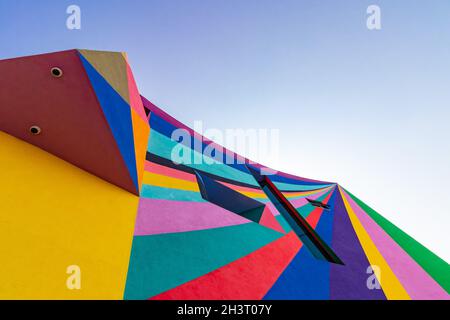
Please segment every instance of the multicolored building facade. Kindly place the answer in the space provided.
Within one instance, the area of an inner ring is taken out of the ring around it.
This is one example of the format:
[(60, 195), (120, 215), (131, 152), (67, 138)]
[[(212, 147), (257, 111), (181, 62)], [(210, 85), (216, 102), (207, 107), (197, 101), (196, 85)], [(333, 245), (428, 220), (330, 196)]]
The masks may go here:
[[(84, 50), (70, 50), (0, 61), (0, 249), (2, 260), (0, 267), (0, 299), (326, 299), (449, 299), (450, 281), (449, 265), (337, 183), (313, 180), (267, 169), (212, 142), (178, 121), (140, 95), (125, 53)], [(77, 288), (70, 287), (71, 266), (77, 267), (80, 284)], [(186, 161), (174, 161), (174, 153)]]

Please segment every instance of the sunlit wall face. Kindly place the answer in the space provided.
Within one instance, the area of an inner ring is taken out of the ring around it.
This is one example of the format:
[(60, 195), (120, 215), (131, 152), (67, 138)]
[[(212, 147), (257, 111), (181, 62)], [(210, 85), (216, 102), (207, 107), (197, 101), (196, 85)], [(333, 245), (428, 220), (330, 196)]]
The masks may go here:
[[(205, 127), (223, 130), (229, 128), (280, 129), (279, 155), (276, 160), (254, 159), (271, 166), (302, 176), (338, 182), (359, 196), (389, 219), (446, 260), (450, 260), (450, 252), (445, 238), (450, 220), (446, 203), (449, 191), (450, 167), (449, 85), (450, 81), (450, 25), (448, 18), (450, 4), (447, 0), (435, 1), (431, 5), (416, 1), (347, 1), (340, 3), (333, 1), (183, 1), (75, 1), (81, 10), (81, 29), (67, 28), (68, 8), (73, 1), (2, 1), (0, 5), (0, 58), (5, 58), (71, 48), (82, 48), (127, 51), (142, 93), (176, 118), (192, 126), (195, 120), (202, 120)], [(369, 30), (367, 26), (367, 7), (373, 3), (380, 8), (381, 29)]]

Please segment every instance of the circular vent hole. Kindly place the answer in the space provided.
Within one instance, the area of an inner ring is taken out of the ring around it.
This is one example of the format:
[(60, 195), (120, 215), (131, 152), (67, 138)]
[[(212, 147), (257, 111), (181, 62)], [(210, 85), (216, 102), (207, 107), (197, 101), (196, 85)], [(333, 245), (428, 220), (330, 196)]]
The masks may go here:
[(62, 76), (63, 75), (63, 71), (59, 68), (57, 67), (53, 67), (52, 69), (51, 67), (51, 72), (52, 76), (58, 78)]
[(41, 132), (41, 128), (37, 126), (31, 126), (29, 130), (31, 134), (35, 135), (39, 135)]

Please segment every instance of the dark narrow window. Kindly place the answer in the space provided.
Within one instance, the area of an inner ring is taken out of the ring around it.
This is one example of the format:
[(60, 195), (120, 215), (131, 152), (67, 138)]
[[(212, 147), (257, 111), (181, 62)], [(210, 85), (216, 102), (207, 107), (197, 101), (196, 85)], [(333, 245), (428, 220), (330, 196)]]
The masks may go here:
[(307, 198), (305, 199), (312, 205), (316, 207), (318, 207), (326, 210), (330, 210), (330, 205), (324, 203), (320, 201)]
[(344, 264), (342, 261), (334, 252), (320, 237), (308, 223), (305, 218), (302, 217), (294, 207), (274, 184), (267, 175), (261, 175), (258, 170), (247, 165), (247, 168), (256, 180), (262, 189), (288, 223), (304, 244), (316, 258), (321, 259), (338, 264)]
[(148, 117), (151, 111), (150, 112), (150, 108), (149, 110), (144, 104), (144, 109), (147, 116)]
[(202, 198), (212, 203), (232, 212), (252, 221), (259, 223), (265, 207), (265, 204), (244, 195), (216, 181), (205, 174), (198, 171), (194, 170), (197, 180)]

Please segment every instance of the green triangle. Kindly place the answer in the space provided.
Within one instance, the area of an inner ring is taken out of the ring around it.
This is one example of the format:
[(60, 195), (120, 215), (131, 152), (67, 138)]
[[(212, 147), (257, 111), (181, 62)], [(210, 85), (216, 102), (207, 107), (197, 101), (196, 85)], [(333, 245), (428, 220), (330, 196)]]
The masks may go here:
[(236, 260), (266, 245), (283, 236), (283, 234), (255, 223), (249, 223), (242, 225), (188, 232), (134, 237), (124, 298), (129, 299), (146, 299), (173, 288), (212, 271)]
[(247, 219), (257, 223), (260, 221), (265, 208), (264, 204), (263, 206), (249, 210), (237, 214)]

